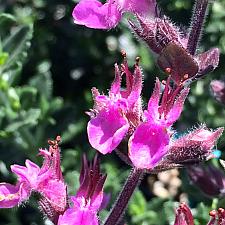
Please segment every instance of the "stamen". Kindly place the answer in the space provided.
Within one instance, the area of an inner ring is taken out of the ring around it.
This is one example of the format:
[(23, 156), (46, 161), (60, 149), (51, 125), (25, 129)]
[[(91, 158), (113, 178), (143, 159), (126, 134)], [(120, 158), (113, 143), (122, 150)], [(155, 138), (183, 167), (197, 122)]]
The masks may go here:
[(171, 68), (167, 67), (165, 70), (165, 71), (167, 74), (171, 74), (172, 70)]
[(164, 80), (162, 80), (162, 84), (165, 85), (166, 85), (166, 81)]
[(189, 74), (184, 74), (183, 79), (184, 77), (184, 81), (185, 80), (189, 78)]
[(135, 61), (136, 59), (136, 64), (134, 65), (139, 66), (140, 61), (140, 57), (136, 57)]
[(121, 50), (122, 57), (125, 59), (127, 56), (126, 51), (125, 50)]
[(209, 212), (209, 216), (214, 217), (216, 217), (217, 213), (217, 211), (216, 210), (212, 210)]
[(51, 147), (52, 145), (53, 150), (54, 149), (58, 148), (58, 145), (61, 141), (61, 136), (57, 135), (59, 136), (56, 136), (55, 140), (48, 140), (48, 143)]

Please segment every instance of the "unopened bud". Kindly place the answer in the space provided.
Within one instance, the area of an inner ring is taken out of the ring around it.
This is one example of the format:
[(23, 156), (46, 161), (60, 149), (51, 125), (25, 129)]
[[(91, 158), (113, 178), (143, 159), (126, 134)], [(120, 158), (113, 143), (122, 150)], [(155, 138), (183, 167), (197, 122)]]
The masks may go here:
[(176, 215), (174, 225), (194, 225), (194, 222), (192, 214), (190, 209), (185, 203), (181, 203), (179, 207), (176, 211)]
[(167, 155), (166, 154), (166, 159), (178, 164), (183, 164), (198, 163), (202, 161), (207, 160), (213, 156), (212, 148), (216, 143), (223, 131), (223, 128), (219, 128), (214, 131), (211, 131), (204, 126), (197, 129), (182, 137), (175, 140), (171, 145)]
[(225, 105), (225, 82), (221, 80), (213, 80), (212, 82), (211, 80), (210, 86), (212, 95), (214, 96), (217, 101)]
[(225, 194), (225, 176), (223, 172), (217, 168), (211, 165), (204, 168), (204, 167), (200, 165), (198, 166), (194, 166), (188, 167), (187, 171), (190, 178), (193, 182), (195, 184), (199, 187), (201, 191), (207, 195), (212, 197)]

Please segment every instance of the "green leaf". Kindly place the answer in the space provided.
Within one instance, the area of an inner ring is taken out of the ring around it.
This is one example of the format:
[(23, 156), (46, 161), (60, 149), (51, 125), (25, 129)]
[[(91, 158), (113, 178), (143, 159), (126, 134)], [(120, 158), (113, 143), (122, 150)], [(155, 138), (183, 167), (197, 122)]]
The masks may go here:
[(27, 126), (31, 126), (36, 125), (38, 121), (37, 121), (40, 116), (41, 113), (39, 109), (30, 109), (30, 110), (26, 112), (22, 112), (18, 120), (8, 125), (5, 129), (5, 131), (10, 133), (15, 131), (22, 127)]
[(5, 72), (8, 70), (18, 66), (20, 63), (24, 61), (24, 59), (27, 55), (27, 51), (30, 46), (30, 40), (32, 37), (32, 27), (30, 26), (19, 26), (13, 31), (11, 35), (4, 39), (2, 43), (2, 49), (4, 53), (5, 51), (9, 55), (7, 60), (3, 66), (2, 71)]
[(30, 80), (29, 85), (30, 85), (38, 89), (38, 93), (39, 92), (47, 99), (49, 99), (52, 95), (52, 89), (53, 85), (51, 75), (49, 72), (44, 72), (46, 73), (41, 73), (37, 75)]
[(134, 194), (130, 202), (129, 207), (129, 213), (132, 215), (139, 215), (145, 213), (147, 207), (147, 203), (141, 191), (137, 190)]
[(5, 22), (16, 22), (16, 19), (13, 15), (5, 13), (1, 13), (0, 16), (0, 26), (2, 27)]
[(0, 52), (0, 66), (4, 65), (6, 62), (9, 56), (9, 54), (5, 52)]

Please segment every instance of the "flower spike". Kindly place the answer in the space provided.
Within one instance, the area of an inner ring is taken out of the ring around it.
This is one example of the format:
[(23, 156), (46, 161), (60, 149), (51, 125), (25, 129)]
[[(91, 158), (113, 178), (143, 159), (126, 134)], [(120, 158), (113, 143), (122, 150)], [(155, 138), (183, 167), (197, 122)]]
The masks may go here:
[(11, 168), (12, 172), (16, 174), (18, 178), (17, 184), (14, 186), (10, 184), (4, 183), (0, 183), (0, 207), (6, 208), (4, 207), (10, 208), (20, 204), (28, 199), (33, 191), (40, 193), (40, 205), (43, 212), (48, 214), (46, 216), (54, 222), (58, 220), (59, 215), (65, 211), (67, 207), (67, 189), (66, 185), (63, 180), (62, 173), (60, 167), (60, 152), (58, 144), (60, 140), (59, 136), (53, 141), (49, 141), (50, 146), (48, 150), (40, 149), (39, 155), (41, 155), (45, 158), (43, 164), (41, 168), (37, 165), (29, 160), (26, 159), (25, 166), (16, 165), (12, 165)]

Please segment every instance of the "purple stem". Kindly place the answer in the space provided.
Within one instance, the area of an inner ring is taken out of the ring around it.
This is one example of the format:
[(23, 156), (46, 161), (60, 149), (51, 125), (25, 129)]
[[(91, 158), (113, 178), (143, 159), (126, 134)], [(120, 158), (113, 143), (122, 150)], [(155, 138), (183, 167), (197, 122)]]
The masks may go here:
[(119, 223), (122, 216), (133, 193), (136, 187), (138, 186), (139, 182), (144, 174), (144, 170), (143, 170), (135, 168), (133, 169), (132, 169), (127, 179), (125, 184), (116, 201), (109, 215), (104, 224), (105, 225), (116, 225)]
[(191, 30), (190, 30), (188, 42), (187, 46), (187, 50), (191, 55), (195, 55), (195, 54), (199, 40), (200, 40), (202, 30), (205, 18), (206, 18), (209, 0), (196, 0), (196, 1), (192, 18), (191, 26)]
[(215, 225), (216, 223), (216, 219), (215, 218), (211, 218), (207, 225)]

